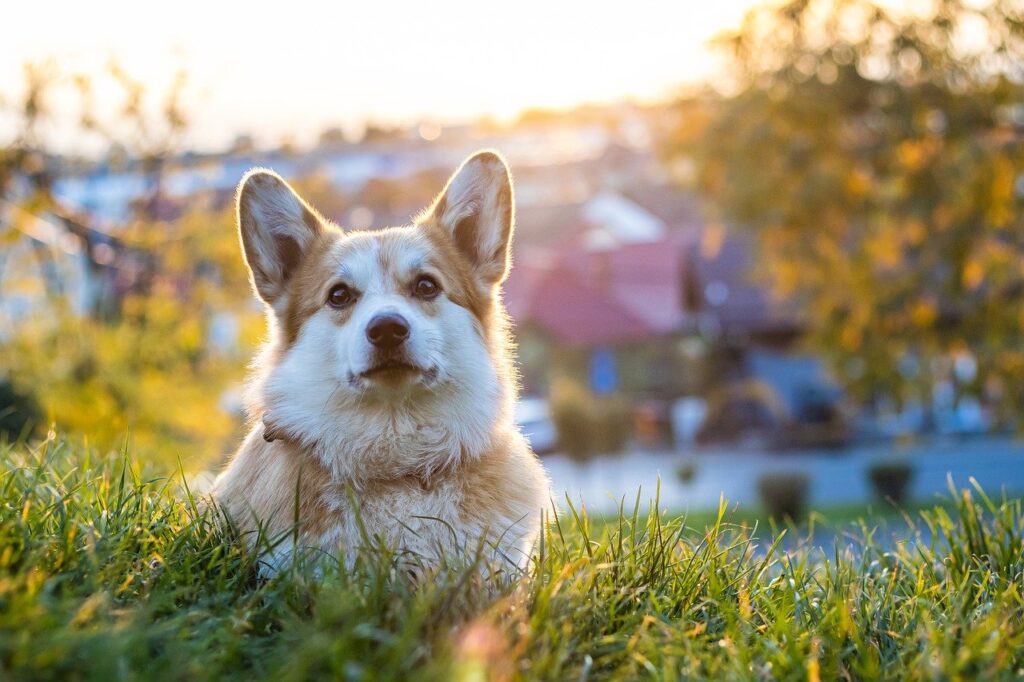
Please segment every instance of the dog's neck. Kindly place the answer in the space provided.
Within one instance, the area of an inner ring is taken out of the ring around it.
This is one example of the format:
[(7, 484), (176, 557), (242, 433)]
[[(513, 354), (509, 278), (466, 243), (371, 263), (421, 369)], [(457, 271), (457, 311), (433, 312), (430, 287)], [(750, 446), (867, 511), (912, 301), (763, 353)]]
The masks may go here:
[[(471, 458), (463, 457), (452, 465), (433, 468), (419, 468), (410, 473), (388, 472), (382, 471), (372, 475), (353, 477), (339, 477), (334, 467), (328, 467), (326, 462), (332, 458), (331, 451), (318, 442), (311, 445), (304, 445), (301, 439), (293, 436), (270, 423), (264, 416), (261, 427), (262, 439), (268, 443), (277, 443), (284, 456), (304, 458), (326, 473), (331, 486), (346, 485), (358, 491), (370, 486), (406, 484), (421, 488), (425, 492), (430, 492), (446, 480), (457, 475)], [(333, 456), (340, 454), (334, 451)]]
[(359, 487), (368, 482), (411, 478), (428, 489), (440, 478), (475, 460), (491, 447), (496, 434), (509, 426), (510, 419), (506, 396), (499, 392), (491, 395), (470, 391), (468, 396), (437, 396), (430, 401), (370, 406), (311, 416), (289, 409), (288, 403), (261, 410), (263, 438), (269, 442), (282, 441), (317, 460), (325, 467), (333, 481)]

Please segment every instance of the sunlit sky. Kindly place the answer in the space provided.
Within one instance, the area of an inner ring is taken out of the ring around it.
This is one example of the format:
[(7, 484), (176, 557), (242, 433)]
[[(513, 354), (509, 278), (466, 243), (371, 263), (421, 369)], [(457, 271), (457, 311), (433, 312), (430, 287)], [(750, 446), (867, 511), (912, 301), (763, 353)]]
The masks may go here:
[(512, 0), (504, 3), (458, 0), (428, 2), (279, 0), (271, 3), (182, 0), (173, 3), (103, 0), (53, 2), (15, 0), (3, 9), (4, 28), (0, 40), (0, 90), (8, 99), (22, 87), (22, 63), (50, 58), (63, 67), (96, 72), (113, 55), (131, 72), (161, 92), (177, 69), (186, 68), (190, 79), (191, 145), (207, 148), (223, 146), (243, 131), (268, 144), (288, 137), (299, 143), (311, 141), (327, 125), (343, 125), (355, 131), (365, 119), (400, 124), (427, 117), (447, 123), (487, 115), (504, 119), (527, 107), (564, 107), (585, 101), (605, 102), (624, 97), (647, 99), (669, 96), (679, 86), (713, 75), (716, 62), (706, 43), (715, 34), (737, 24), (754, 0), (597, 2), (593, 0)]

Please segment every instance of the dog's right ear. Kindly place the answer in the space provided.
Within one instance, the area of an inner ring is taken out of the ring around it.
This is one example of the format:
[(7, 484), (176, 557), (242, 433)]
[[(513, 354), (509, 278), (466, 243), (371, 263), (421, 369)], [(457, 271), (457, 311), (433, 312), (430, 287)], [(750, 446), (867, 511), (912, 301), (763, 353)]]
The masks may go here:
[(246, 174), (239, 186), (237, 197), (237, 221), (243, 252), (251, 274), (251, 281), (256, 292), (266, 303), (273, 305), (285, 291), (286, 285), (312, 242), (325, 228), (322, 219), (279, 175), (266, 169), (254, 169)]

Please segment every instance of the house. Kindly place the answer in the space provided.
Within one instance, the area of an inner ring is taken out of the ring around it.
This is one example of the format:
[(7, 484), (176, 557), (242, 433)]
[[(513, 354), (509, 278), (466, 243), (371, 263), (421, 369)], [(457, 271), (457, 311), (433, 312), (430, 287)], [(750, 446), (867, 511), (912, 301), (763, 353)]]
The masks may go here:
[(584, 202), (551, 206), (529, 206), (518, 214), (515, 265), (506, 287), (506, 301), (517, 332), (525, 391), (544, 394), (554, 376), (568, 374), (598, 393), (617, 391), (640, 401), (672, 402), (686, 396), (715, 397), (728, 408), (731, 387), (754, 383), (763, 386), (780, 421), (822, 413), (820, 400), (836, 396), (817, 360), (792, 351), (804, 328), (795, 306), (773, 300), (751, 277), (754, 249), (748, 235), (702, 221), (699, 206), (694, 196), (669, 186), (643, 185), (622, 191), (603, 190)]
[(614, 357), (617, 380), (606, 390), (623, 387), (640, 392), (661, 392), (668, 389), (666, 373), (653, 371), (660, 363), (654, 356), (665, 356), (666, 342), (683, 331), (685, 314), (680, 278), (686, 257), (684, 236), (643, 207), (620, 194), (606, 190), (579, 204), (525, 208), (518, 213), (515, 267), (506, 286), (506, 301), (519, 336), (525, 386), (529, 389), (543, 391), (555, 365), (582, 375), (591, 370), (593, 359)]

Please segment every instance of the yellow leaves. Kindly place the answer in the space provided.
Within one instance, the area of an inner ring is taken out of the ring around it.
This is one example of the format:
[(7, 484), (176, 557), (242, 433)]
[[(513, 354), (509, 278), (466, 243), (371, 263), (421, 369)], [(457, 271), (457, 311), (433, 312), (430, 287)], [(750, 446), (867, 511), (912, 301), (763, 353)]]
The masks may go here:
[(849, 274), (849, 256), (835, 238), (824, 232), (818, 232), (814, 237), (812, 242), (813, 254), (821, 261), (820, 265), (824, 266), (826, 272), (830, 272), (834, 275), (845, 276)]
[(905, 253), (908, 248), (916, 248), (924, 244), (929, 234), (929, 225), (917, 217), (909, 217), (901, 219), (885, 217), (878, 221), (864, 239), (864, 251), (876, 269), (884, 272), (897, 270), (905, 265)]
[(266, 328), (266, 324), (262, 315), (254, 314), (242, 316), (240, 327), (239, 338), (240, 344), (245, 347), (255, 347), (261, 343), (266, 337), (267, 333)]
[(180, 326), (178, 332), (178, 341), (182, 348), (191, 351), (195, 351), (201, 348), (205, 342), (205, 331), (203, 321), (194, 317), (186, 319)]
[(872, 190), (873, 185), (871, 175), (866, 169), (857, 167), (850, 171), (846, 177), (846, 189), (849, 194), (854, 197), (863, 197), (868, 195)]
[(907, 243), (912, 246), (919, 246), (924, 240), (927, 235), (927, 228), (924, 222), (918, 219), (911, 219), (906, 224), (904, 232), (904, 236)]
[(937, 206), (932, 210), (931, 220), (935, 229), (940, 232), (946, 230), (953, 222), (957, 214), (950, 205), (944, 203)]
[(925, 157), (923, 148), (917, 141), (909, 140), (898, 145), (896, 152), (896, 156), (899, 163), (907, 169), (915, 169), (921, 166)]
[[(723, 98), (707, 124), (716, 134), (688, 136), (698, 168), (698, 183), (718, 215), (755, 230), (762, 248), (753, 260), (780, 297), (793, 296), (815, 346), (839, 366), (857, 367), (857, 390), (890, 392), (902, 398), (918, 390), (910, 373), (898, 372), (901, 357), (941, 348), (956, 338), (988, 356), (1018, 343), (1024, 320), (1011, 299), (1020, 289), (1024, 263), (1021, 215), (1023, 161), (1009, 114), (1000, 113), (997, 129), (975, 121), (972, 112), (1003, 109), (1020, 84), (1002, 83), (995, 89), (984, 79), (951, 87), (937, 78), (928, 88), (899, 87), (898, 80), (923, 68), (944, 68), (929, 60), (884, 84), (867, 79), (867, 98), (823, 95), (819, 83), (807, 90), (798, 77), (776, 90), (774, 78), (753, 78), (739, 86), (740, 96)], [(797, 64), (802, 51), (769, 53), (805, 77), (814, 72)], [(763, 55), (748, 45), (738, 62), (755, 68)], [(872, 311), (866, 320), (855, 318), (860, 307)], [(709, 168), (723, 182), (708, 183)], [(953, 56), (943, 53), (944, 65), (954, 64)], [(987, 361), (978, 372), (989, 375), (991, 364)]]
[(902, 247), (899, 239), (899, 235), (890, 230), (879, 230), (865, 240), (864, 248), (867, 255), (878, 268), (884, 271), (894, 270), (903, 262)]
[(985, 270), (980, 261), (975, 258), (970, 258), (964, 266), (962, 277), (962, 283), (967, 289), (975, 290), (980, 287), (984, 280)]
[(122, 302), (122, 311), (125, 316), (131, 317), (135, 317), (142, 314), (144, 311), (145, 299), (137, 295), (131, 294), (125, 296)]
[(775, 258), (769, 271), (772, 288), (772, 296), (777, 300), (784, 300), (798, 291), (804, 277), (804, 269), (799, 262), (792, 259), (782, 258)]
[(920, 328), (928, 328), (933, 324), (937, 317), (937, 306), (934, 301), (927, 299), (921, 299), (912, 306), (910, 313), (913, 323)]
[(940, 138), (932, 137), (927, 137), (918, 139), (906, 140), (898, 144), (895, 151), (897, 162), (907, 170), (912, 171), (918, 170), (925, 166), (942, 148), (943, 144)]
[(1014, 164), (1010, 159), (1003, 157), (997, 157), (993, 159), (990, 200), (986, 214), (986, 218), (994, 227), (1004, 227), (1013, 220), (1015, 215), (1014, 204), (1014, 187), (1016, 175)]
[(861, 347), (863, 337), (860, 329), (856, 326), (852, 324), (846, 324), (842, 329), (840, 336), (840, 343), (844, 350), (849, 351), (855, 351)]
[[(21, 325), (4, 350), (16, 356), (19, 379), (32, 383), (48, 420), (54, 420), (59, 428), (75, 434), (88, 434), (100, 449), (118, 447), (130, 431), (133, 444), (148, 458), (172, 463), (177, 454), (196, 461), (216, 458), (235, 425), (235, 417), (220, 409), (220, 395), (243, 377), (244, 350), (235, 357), (205, 355), (205, 307), (193, 304), (179, 293), (175, 299), (164, 299), (157, 296), (135, 295), (125, 298), (124, 315), (113, 322), (58, 314)], [(244, 316), (259, 321), (258, 314)]]
[(997, 355), (995, 359), (996, 366), (1000, 372), (1007, 374), (1014, 375), (1024, 371), (1024, 354), (1015, 349), (1007, 349)]
[(1022, 263), (1022, 256), (1017, 248), (1006, 243), (1001, 237), (1001, 233), (997, 233), (993, 236), (987, 236), (976, 241), (971, 252), (966, 258), (961, 275), (961, 283), (970, 290), (976, 290), (986, 283), (1003, 286), (1008, 282), (1017, 281)]

